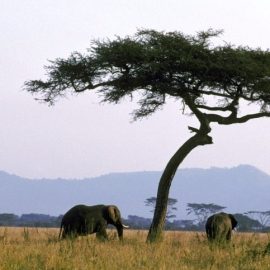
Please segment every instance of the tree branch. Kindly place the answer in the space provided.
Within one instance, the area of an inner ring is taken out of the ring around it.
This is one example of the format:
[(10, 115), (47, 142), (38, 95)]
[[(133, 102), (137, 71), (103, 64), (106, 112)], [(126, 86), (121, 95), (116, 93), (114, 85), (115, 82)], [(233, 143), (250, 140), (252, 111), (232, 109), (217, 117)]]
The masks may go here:
[(198, 108), (207, 110), (212, 111), (231, 111), (230, 106), (231, 108), (231, 104), (225, 107), (213, 107), (205, 105), (198, 105), (200, 104), (196, 105), (197, 107)]
[(212, 91), (196, 90), (196, 94), (200, 93), (199, 94), (214, 96), (217, 96), (226, 98), (233, 99), (234, 97), (232, 95), (220, 93), (213, 91)]
[(192, 133), (193, 132), (205, 134), (208, 134), (211, 130), (208, 119), (205, 114), (200, 111), (194, 101), (189, 95), (185, 95), (183, 98), (190, 109), (196, 116), (200, 123), (201, 124), (200, 129), (192, 128), (194, 127), (189, 127)]
[(215, 122), (222, 125), (227, 125), (240, 123), (244, 123), (252, 119), (264, 117), (270, 117), (270, 112), (263, 112), (261, 113), (249, 114), (242, 117), (237, 118), (236, 116), (234, 117), (231, 116), (225, 117), (215, 114), (207, 114), (207, 119), (208, 117), (209, 122)]
[(89, 89), (89, 90), (93, 88), (93, 86), (94, 85), (90, 84), (82, 88), (78, 88), (75, 84), (73, 80), (71, 80), (71, 84), (73, 88), (76, 93), (82, 92)]

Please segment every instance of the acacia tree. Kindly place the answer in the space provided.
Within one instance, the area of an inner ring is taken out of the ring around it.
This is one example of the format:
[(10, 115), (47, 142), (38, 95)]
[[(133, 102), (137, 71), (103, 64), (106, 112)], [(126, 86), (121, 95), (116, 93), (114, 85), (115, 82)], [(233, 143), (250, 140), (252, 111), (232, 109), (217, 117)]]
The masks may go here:
[[(179, 32), (160, 32), (152, 30), (140, 30), (133, 36), (117, 37), (113, 40), (93, 41), (87, 54), (73, 53), (66, 59), (57, 59), (51, 62), (46, 68), (48, 76), (46, 80), (32, 80), (25, 83), (26, 90), (37, 95), (39, 99), (52, 104), (59, 98), (65, 96), (70, 92), (80, 93), (86, 91), (95, 90), (101, 97), (101, 102), (118, 103), (125, 97), (137, 97), (138, 107), (133, 113), (135, 119), (146, 117), (154, 113), (164, 105), (168, 98), (173, 98), (179, 102), (179, 107), (185, 113), (193, 114), (198, 120), (198, 127), (188, 127), (193, 134), (175, 153), (168, 162), (161, 177), (158, 188), (156, 207), (147, 240), (151, 242), (161, 238), (165, 220), (169, 190), (177, 168), (189, 153), (196, 147), (213, 143), (210, 133), (212, 123), (223, 125), (238, 124), (257, 118), (270, 116), (269, 108), (270, 100), (270, 52), (241, 46), (236, 47), (227, 43), (215, 46), (211, 44), (211, 38), (218, 36), (222, 32), (210, 30), (204, 32), (200, 32), (194, 36), (185, 35)], [(239, 115), (240, 109), (245, 102), (256, 104), (257, 112)]]
[(268, 226), (269, 226), (270, 220), (270, 210), (266, 211), (249, 211), (245, 213), (244, 214), (252, 218), (253, 219), (258, 220), (260, 223), (262, 228)]
[[(177, 211), (177, 207), (175, 205), (178, 201), (177, 199), (173, 198), (168, 198), (167, 203), (167, 208), (166, 219), (167, 221), (172, 218), (174, 218), (177, 216), (172, 212)], [(145, 200), (145, 205), (147, 206), (151, 206), (149, 207), (154, 208), (150, 211), (153, 212), (154, 212), (155, 207), (157, 198), (155, 197), (150, 197)]]
[(212, 203), (208, 204), (200, 203), (188, 203), (187, 206), (187, 213), (188, 215), (192, 214), (196, 216), (196, 220), (198, 221), (198, 225), (202, 227), (205, 223), (208, 217), (213, 214), (221, 211), (225, 209), (227, 207), (218, 205)]

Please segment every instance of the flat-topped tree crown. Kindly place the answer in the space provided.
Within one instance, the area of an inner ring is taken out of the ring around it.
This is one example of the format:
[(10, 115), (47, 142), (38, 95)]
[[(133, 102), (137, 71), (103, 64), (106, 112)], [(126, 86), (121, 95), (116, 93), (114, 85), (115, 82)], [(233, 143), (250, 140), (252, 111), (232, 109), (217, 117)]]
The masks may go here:
[[(253, 49), (249, 47), (235, 46), (226, 43), (216, 46), (211, 43), (211, 39), (220, 35), (222, 31), (211, 30), (200, 32), (195, 36), (185, 35), (179, 32), (160, 32), (153, 30), (140, 30), (133, 36), (117, 37), (113, 40), (92, 41), (92, 45), (87, 54), (83, 54), (76, 52), (66, 59), (59, 58), (53, 61), (45, 68), (47, 72), (47, 80), (33, 80), (25, 82), (25, 89), (38, 96), (39, 99), (52, 104), (59, 98), (66, 96), (69, 92), (78, 93), (93, 90), (102, 97), (101, 102), (118, 103), (126, 96), (131, 97), (136, 93), (138, 107), (133, 113), (135, 119), (145, 117), (153, 113), (164, 105), (169, 97), (178, 100), (184, 111), (186, 106), (199, 121), (199, 127), (188, 127), (195, 134), (180, 147), (169, 161), (160, 179), (154, 216), (148, 237), (148, 241), (154, 241), (160, 238), (164, 225), (170, 186), (177, 168), (189, 153), (198, 146), (212, 143), (212, 138), (208, 135), (211, 131), (210, 124), (213, 122), (226, 125), (237, 123), (242, 123), (255, 118), (270, 116), (270, 54), (269, 50)], [(251, 114), (239, 115), (240, 105), (242, 100), (252, 104), (256, 104), (257, 112)]]
[[(47, 102), (54, 103), (57, 98), (65, 96), (70, 90), (78, 93), (88, 90), (96, 90), (103, 98), (104, 102), (119, 102), (124, 96), (131, 96), (135, 91), (140, 93), (139, 108), (134, 113), (135, 118), (149, 115), (165, 104), (166, 98), (170, 96), (180, 100), (187, 105), (191, 102), (199, 108), (207, 110), (235, 111), (239, 100), (242, 99), (259, 104), (261, 111), (269, 112), (270, 94), (269, 90), (270, 80), (270, 52), (246, 47), (237, 47), (227, 44), (220, 46), (213, 46), (210, 42), (212, 37), (218, 36), (221, 32), (210, 30), (206, 32), (201, 32), (196, 36), (188, 36), (178, 32), (159, 32), (152, 30), (143, 30), (137, 32), (133, 37), (117, 38), (115, 40), (93, 41), (92, 46), (85, 55), (76, 52), (66, 59), (57, 59), (51, 62), (46, 68), (48, 77), (47, 81), (37, 80), (25, 82), (26, 90), (39, 95), (41, 99)], [(208, 105), (207, 96), (219, 97), (217, 106)]]

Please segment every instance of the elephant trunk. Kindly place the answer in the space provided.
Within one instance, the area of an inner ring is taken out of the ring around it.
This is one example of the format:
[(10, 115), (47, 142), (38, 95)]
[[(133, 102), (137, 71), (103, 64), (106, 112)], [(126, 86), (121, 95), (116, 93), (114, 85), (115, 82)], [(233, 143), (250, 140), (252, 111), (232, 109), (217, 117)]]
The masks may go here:
[(120, 221), (116, 224), (116, 226), (117, 230), (119, 239), (122, 240), (123, 240), (123, 229), (129, 228), (129, 226), (125, 225)]

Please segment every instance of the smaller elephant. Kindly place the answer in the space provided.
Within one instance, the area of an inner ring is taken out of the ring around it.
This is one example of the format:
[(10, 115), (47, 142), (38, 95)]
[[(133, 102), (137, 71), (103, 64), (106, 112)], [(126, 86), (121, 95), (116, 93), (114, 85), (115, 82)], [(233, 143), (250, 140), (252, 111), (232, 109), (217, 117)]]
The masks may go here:
[(236, 227), (238, 222), (232, 214), (228, 214), (223, 212), (212, 215), (208, 218), (205, 227), (208, 240), (213, 241), (222, 242), (229, 241), (231, 238), (232, 230)]
[(106, 230), (107, 225), (111, 224), (115, 226), (117, 230), (119, 239), (122, 240), (123, 238), (123, 229), (129, 227), (122, 224), (120, 211), (116, 206), (112, 205), (96, 205), (92, 206), (80, 205), (76, 205), (66, 212), (63, 217), (61, 223), (59, 235), (59, 238), (65, 238), (69, 236), (87, 235), (88, 234), (96, 233), (97, 238), (101, 240), (107, 240), (108, 236)]

